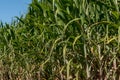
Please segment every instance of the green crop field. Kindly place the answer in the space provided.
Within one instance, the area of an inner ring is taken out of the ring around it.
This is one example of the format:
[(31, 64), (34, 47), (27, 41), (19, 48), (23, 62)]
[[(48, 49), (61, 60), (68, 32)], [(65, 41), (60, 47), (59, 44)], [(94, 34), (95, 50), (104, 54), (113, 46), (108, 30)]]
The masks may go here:
[(32, 3), (28, 6), (28, 12), (23, 16), (19, 17), (10, 24), (6, 24), (0, 23), (0, 80), (120, 80), (120, 10), (120, 0), (32, 0)]

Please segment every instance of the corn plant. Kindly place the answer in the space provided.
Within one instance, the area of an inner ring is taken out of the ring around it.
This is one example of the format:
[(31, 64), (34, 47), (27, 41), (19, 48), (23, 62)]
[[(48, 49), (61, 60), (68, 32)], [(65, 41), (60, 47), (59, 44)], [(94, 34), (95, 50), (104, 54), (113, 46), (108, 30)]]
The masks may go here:
[(32, 0), (31, 4), (29, 4), (28, 11), (25, 17), (16, 17), (17, 19), (10, 24), (6, 24), (0, 23), (0, 79), (3, 80), (112, 80), (120, 80), (120, 21), (119, 23), (120, 17), (119, 9), (120, 5), (120, 1), (118, 0), (61, 0)]

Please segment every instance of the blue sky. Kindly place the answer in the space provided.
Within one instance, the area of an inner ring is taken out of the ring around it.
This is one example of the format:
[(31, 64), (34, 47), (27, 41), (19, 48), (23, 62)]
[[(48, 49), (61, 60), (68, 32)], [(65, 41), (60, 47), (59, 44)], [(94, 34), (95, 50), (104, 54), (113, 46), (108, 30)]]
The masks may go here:
[(27, 12), (28, 4), (32, 3), (31, 2), (31, 0), (0, 0), (0, 21), (4, 22), (2, 23), (8, 22), (6, 23), (10, 23), (13, 18), (14, 20), (14, 16), (19, 16), (26, 13)]

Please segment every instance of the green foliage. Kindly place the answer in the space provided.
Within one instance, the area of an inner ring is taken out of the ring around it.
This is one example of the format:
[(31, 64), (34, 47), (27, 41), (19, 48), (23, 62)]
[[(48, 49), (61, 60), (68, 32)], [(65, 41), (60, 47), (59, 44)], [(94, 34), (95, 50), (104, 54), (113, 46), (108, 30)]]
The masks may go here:
[(25, 17), (21, 17), (19, 18), (16, 16), (17, 20), (10, 24), (0, 24), (0, 79), (8, 80), (6, 79), (14, 80), (18, 79), (25, 80), (69, 80), (108, 80), (110, 79), (115, 80), (120, 79), (120, 21), (120, 17), (119, 8), (120, 2), (117, 0), (60, 0), (32, 0), (32, 2), (28, 8), (28, 12)]

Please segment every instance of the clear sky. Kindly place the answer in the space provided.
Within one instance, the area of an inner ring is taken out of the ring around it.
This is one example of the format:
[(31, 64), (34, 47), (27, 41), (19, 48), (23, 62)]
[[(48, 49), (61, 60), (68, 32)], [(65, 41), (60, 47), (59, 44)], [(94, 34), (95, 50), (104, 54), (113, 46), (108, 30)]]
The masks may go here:
[(13, 18), (14, 20), (14, 16), (19, 16), (26, 13), (27, 12), (28, 4), (29, 4), (33, 1), (31, 0), (0, 0), (0, 22), (1, 20), (4, 24), (6, 22), (10, 23)]

